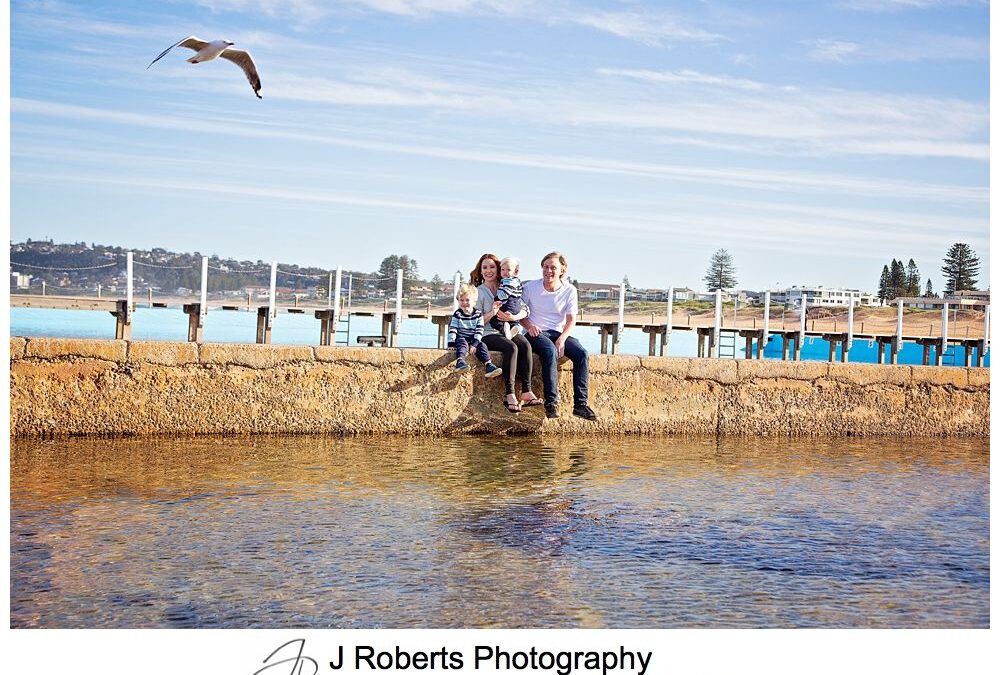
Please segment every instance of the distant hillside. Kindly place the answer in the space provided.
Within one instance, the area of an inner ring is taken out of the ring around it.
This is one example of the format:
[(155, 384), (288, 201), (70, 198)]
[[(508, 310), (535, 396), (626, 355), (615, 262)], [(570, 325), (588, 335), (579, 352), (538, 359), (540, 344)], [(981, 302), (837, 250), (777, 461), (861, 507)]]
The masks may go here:
[[(31, 276), (34, 281), (43, 280), (50, 286), (88, 290), (97, 288), (98, 284), (107, 289), (125, 283), (127, 250), (120, 247), (86, 243), (58, 244), (51, 241), (28, 241), (10, 244), (11, 271)], [(160, 248), (148, 250), (133, 250), (134, 276), (133, 283), (138, 290), (147, 288), (171, 292), (179, 288), (200, 289), (202, 256), (199, 252), (179, 253)], [(209, 262), (212, 272), (208, 276), (208, 292), (240, 290), (247, 287), (265, 287), (269, 285), (271, 263), (260, 260), (251, 261), (211, 256)], [(303, 291), (328, 284), (328, 275), (332, 270), (281, 263), (278, 286)], [(368, 273), (354, 271), (355, 275)]]

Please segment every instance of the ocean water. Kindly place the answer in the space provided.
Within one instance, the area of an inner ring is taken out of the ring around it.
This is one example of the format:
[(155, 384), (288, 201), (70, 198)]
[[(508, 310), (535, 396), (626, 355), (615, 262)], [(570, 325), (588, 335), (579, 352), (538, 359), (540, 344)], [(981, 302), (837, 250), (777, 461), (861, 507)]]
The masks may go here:
[[(115, 320), (108, 312), (96, 311), (11, 307), (10, 311), (11, 335), (29, 337), (65, 337), (110, 339), (114, 337)], [(133, 317), (132, 338), (138, 340), (184, 341), (187, 337), (187, 316), (178, 308), (158, 308), (138, 307)], [(256, 313), (213, 309), (206, 318), (204, 332), (205, 342), (230, 343), (254, 343), (256, 333)], [(309, 345), (319, 343), (319, 322), (310, 314), (279, 314), (272, 326), (272, 344)], [(398, 346), (433, 348), (437, 346), (437, 327), (428, 319), (412, 318), (402, 322)], [(670, 340), (667, 355), (694, 357), (697, 352), (697, 336), (694, 331), (674, 330)], [(619, 354), (648, 355), (648, 335), (637, 329), (624, 329)], [(354, 345), (359, 335), (377, 335), (381, 333), (381, 317), (355, 317), (351, 317), (349, 343)], [(857, 339), (849, 352), (849, 361), (859, 363), (877, 363), (877, 346)], [(828, 360), (828, 343), (819, 338), (807, 338), (802, 349), (803, 360)], [(600, 339), (597, 327), (582, 327), (575, 328), (574, 334), (591, 353), (600, 353)], [(899, 357), (899, 364), (922, 364), (922, 346), (905, 342)], [(781, 338), (772, 336), (764, 350), (765, 358), (781, 359)], [(962, 364), (962, 348), (953, 345), (945, 355), (945, 363)], [(736, 358), (744, 358), (744, 341), (737, 339)], [(339, 333), (337, 339), (342, 342), (345, 334)], [(984, 363), (989, 366), (989, 352)]]
[(87, 628), (425, 628), (922, 627), (987, 628), (990, 614), (989, 497), (989, 439), (799, 439), (468, 437), (434, 438), (230, 437), (16, 440), (12, 444), (10, 474), (10, 627)]

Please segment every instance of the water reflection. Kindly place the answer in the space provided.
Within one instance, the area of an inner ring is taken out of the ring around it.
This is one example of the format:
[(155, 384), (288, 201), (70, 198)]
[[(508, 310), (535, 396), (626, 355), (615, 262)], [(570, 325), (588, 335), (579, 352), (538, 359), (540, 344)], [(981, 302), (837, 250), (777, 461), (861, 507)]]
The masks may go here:
[(177, 439), (71, 439), (15, 443), (11, 453), (11, 625), (18, 627), (653, 627), (697, 626), (988, 626), (988, 440), (718, 440), (714, 438), (442, 439), (295, 437), (217, 437)]

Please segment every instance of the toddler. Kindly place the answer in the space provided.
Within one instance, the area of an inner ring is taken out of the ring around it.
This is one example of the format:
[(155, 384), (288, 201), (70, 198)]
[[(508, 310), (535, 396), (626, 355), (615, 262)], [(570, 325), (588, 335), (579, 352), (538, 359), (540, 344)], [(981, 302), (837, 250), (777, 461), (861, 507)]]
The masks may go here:
[(496, 377), (502, 374), (502, 369), (492, 364), (488, 348), (482, 341), (484, 329), (483, 314), (478, 309), (472, 308), (472, 294), (479, 292), (471, 285), (461, 285), (458, 297), (459, 307), (453, 314), (450, 322), (448, 346), (455, 349), (457, 358), (455, 369), (457, 373), (471, 368), (465, 360), (470, 348), (475, 350), (477, 356), (485, 365), (485, 377), (490, 378)]
[[(518, 277), (519, 271), (519, 259), (512, 257), (505, 257), (501, 262), (500, 268), (501, 278), (494, 305), (494, 310), (501, 310), (513, 314), (521, 313), (523, 307), (522, 300), (522, 286)], [(509, 339), (511, 335), (511, 327), (514, 322), (502, 321), (494, 316), (490, 323), (492, 327)]]

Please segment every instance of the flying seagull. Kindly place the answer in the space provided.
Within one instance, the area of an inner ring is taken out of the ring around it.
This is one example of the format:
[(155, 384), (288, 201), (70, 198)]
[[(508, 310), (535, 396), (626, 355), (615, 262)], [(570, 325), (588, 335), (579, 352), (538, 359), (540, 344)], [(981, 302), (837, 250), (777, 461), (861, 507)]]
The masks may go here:
[(189, 36), (172, 45), (165, 50), (150, 63), (147, 69), (163, 57), (175, 47), (180, 46), (194, 50), (197, 54), (186, 60), (190, 63), (195, 64), (221, 57), (238, 65), (244, 72), (257, 97), (262, 98), (260, 94), (261, 84), (255, 65), (249, 52), (229, 48), (236, 43), (223, 40), (205, 41), (195, 36)]

